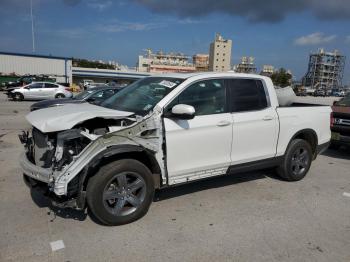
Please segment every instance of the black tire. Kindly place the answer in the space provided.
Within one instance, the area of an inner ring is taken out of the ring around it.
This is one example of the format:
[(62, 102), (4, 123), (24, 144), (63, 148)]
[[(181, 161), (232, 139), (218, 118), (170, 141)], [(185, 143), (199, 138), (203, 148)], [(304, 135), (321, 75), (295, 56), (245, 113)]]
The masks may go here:
[(113, 226), (130, 223), (144, 216), (147, 212), (153, 200), (154, 192), (154, 182), (151, 171), (143, 164), (137, 160), (129, 159), (123, 159), (108, 164), (100, 168), (98, 172), (88, 181), (87, 190), (87, 202), (91, 212), (102, 224)]
[(298, 181), (304, 178), (310, 168), (313, 157), (312, 150), (310, 144), (306, 141), (302, 139), (294, 139), (289, 145), (286, 152), (283, 163), (277, 168), (277, 172), (280, 177), (288, 181)]
[(57, 94), (55, 97), (56, 99), (65, 98), (65, 95), (61, 94)]
[(13, 100), (18, 101), (23, 101), (24, 99), (24, 98), (23, 94), (19, 93), (14, 93)]

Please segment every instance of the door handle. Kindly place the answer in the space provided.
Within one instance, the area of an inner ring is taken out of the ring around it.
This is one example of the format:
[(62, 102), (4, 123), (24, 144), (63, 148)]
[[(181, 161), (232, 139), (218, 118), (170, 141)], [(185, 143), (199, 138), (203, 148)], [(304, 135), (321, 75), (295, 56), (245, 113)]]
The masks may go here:
[(231, 124), (233, 124), (229, 121), (224, 120), (219, 122), (218, 121), (217, 126), (221, 127), (226, 126), (227, 126)]
[(264, 116), (262, 120), (267, 121), (273, 120), (273, 117), (271, 116)]

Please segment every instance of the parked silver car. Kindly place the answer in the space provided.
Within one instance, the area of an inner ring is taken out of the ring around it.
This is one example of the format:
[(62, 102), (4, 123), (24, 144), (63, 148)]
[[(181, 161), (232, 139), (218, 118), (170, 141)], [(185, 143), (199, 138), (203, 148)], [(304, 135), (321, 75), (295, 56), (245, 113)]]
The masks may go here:
[(31, 100), (39, 100), (59, 98), (70, 98), (74, 95), (69, 90), (69, 88), (55, 83), (45, 82), (34, 82), (23, 87), (12, 89), (14, 90), (9, 90), (7, 94), (9, 98), (19, 101), (26, 99)]

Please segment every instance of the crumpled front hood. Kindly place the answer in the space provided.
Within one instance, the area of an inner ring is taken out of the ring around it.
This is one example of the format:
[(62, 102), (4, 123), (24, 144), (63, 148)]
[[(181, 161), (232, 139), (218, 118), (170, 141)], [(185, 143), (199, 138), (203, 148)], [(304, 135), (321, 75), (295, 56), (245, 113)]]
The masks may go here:
[(63, 106), (46, 108), (29, 113), (26, 117), (27, 120), (30, 124), (44, 133), (61, 131), (70, 129), (74, 127), (74, 126), (87, 120), (99, 117), (99, 118), (114, 119), (121, 119), (133, 115), (132, 112), (119, 111), (106, 108), (94, 105), (87, 103), (81, 104), (68, 104)]

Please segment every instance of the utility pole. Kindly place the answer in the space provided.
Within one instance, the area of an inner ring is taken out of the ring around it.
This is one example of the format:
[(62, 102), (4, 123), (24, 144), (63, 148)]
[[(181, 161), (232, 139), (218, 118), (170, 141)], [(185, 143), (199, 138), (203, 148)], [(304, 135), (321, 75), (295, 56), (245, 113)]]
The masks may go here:
[(35, 53), (35, 42), (34, 27), (33, 12), (32, 0), (30, 0), (30, 4), (31, 18), (32, 34), (32, 52)]

